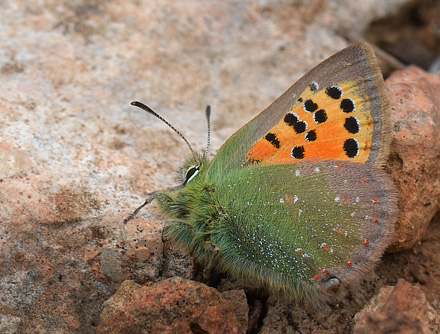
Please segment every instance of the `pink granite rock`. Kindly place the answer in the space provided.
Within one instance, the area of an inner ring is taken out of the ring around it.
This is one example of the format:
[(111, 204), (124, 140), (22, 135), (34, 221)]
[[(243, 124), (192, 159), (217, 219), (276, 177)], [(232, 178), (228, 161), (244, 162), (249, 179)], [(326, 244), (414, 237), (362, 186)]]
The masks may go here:
[(389, 165), (389, 170), (399, 190), (399, 217), (396, 226), (395, 240), (389, 248), (392, 252), (411, 248), (422, 239), (428, 225), (435, 214), (440, 208), (440, 103), (440, 74), (434, 75), (426, 72), (416, 67), (410, 67), (404, 70), (395, 72), (386, 82), (391, 106), (391, 114), (393, 126), (393, 137)]
[(141, 286), (136, 284), (132, 281), (124, 281), (118, 290), (104, 305), (98, 329), (98, 334), (137, 333), (161, 334), (172, 333), (190, 334), (194, 333), (231, 334), (246, 333), (247, 325), (247, 320), (240, 315), (240, 319), (245, 322), (240, 324), (236, 309), (241, 315), (247, 307), (245, 294), (235, 294), (235, 303), (239, 302), (240, 307), (235, 307), (215, 289), (209, 287), (203, 284), (178, 278), (172, 278), (157, 283)]
[(375, 334), (382, 333), (405, 334), (431, 334), (440, 332), (440, 314), (430, 306), (420, 287), (412, 285), (402, 279), (398, 281), (395, 287), (384, 287), (380, 291), (370, 302), (364, 309), (355, 316), (356, 323), (354, 329), (354, 334)]

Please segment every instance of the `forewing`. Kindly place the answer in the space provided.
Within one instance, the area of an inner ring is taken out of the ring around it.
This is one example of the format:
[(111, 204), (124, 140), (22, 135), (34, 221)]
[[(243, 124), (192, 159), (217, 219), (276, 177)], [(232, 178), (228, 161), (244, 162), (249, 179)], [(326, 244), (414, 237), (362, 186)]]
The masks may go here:
[[(331, 159), (354, 161), (379, 166), (384, 163), (389, 150), (390, 140), (390, 125), (387, 100), (382, 76), (372, 49), (368, 44), (362, 43), (346, 48), (324, 61), (304, 76), (266, 109), (233, 135), (220, 149), (213, 161), (209, 172), (210, 176), (217, 179), (226, 173), (254, 163), (265, 164), (295, 163), (299, 161), (292, 154), (295, 147), (302, 147), (305, 158), (315, 161)], [(313, 133), (308, 135), (311, 130), (319, 133), (319, 137), (313, 140)], [(300, 116), (296, 121), (288, 114)], [(356, 109), (352, 110), (350, 102), (354, 102)], [(343, 93), (338, 97), (337, 88)], [(353, 156), (357, 146), (360, 150)], [(346, 143), (347, 138), (353, 140)], [(316, 108), (310, 101), (316, 104)], [(350, 117), (354, 118), (346, 121)]]

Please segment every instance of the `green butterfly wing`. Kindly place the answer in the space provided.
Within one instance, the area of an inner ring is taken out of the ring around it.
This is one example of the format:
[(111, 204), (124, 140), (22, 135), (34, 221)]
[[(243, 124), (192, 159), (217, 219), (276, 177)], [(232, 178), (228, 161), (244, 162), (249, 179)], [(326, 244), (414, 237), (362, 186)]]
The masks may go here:
[(372, 48), (366, 43), (361, 43), (349, 47), (339, 52), (321, 63), (305, 75), (267, 108), (233, 135), (221, 148), (213, 160), (209, 172), (210, 178), (219, 179), (229, 172), (241, 168), (247, 153), (255, 144), (264, 135), (282, 119), (297, 101), (301, 93), (314, 82), (319, 83), (319, 87), (329, 87), (345, 81), (355, 80), (358, 84), (357, 89), (363, 92), (367, 99), (371, 104), (371, 115), (373, 119), (372, 147), (369, 159), (366, 163), (377, 166), (383, 166), (388, 155), (391, 137), (389, 114), (383, 79)]
[(217, 220), (211, 232), (210, 241), (219, 248), (219, 265), (234, 276), (245, 278), (272, 291), (285, 292), (303, 300), (314, 300), (330, 279), (335, 277), (344, 283), (356, 281), (376, 263), (391, 239), (395, 219), (397, 198), (395, 189), (387, 174), (382, 170), (366, 165), (346, 163), (342, 165), (333, 162), (243, 168), (228, 174), (224, 181), (216, 184), (218, 204), (222, 209), (222, 219)]

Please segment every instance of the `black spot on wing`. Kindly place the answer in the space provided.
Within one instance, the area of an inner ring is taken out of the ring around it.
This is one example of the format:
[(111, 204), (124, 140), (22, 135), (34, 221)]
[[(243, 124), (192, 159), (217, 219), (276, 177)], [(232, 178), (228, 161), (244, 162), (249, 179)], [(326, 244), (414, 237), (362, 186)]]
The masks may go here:
[(315, 141), (317, 138), (316, 131), (314, 130), (310, 130), (312, 131), (307, 132), (305, 136), (307, 142)]
[(267, 135), (266, 133), (265, 139), (276, 148), (280, 148), (280, 143), (275, 134), (273, 133), (268, 133)]
[(293, 125), (298, 122), (299, 119), (298, 116), (291, 113), (289, 113), (284, 117), (284, 121), (287, 125), (291, 126), (295, 126)]
[(303, 159), (304, 157), (304, 153), (305, 151), (303, 146), (296, 146), (292, 149), (291, 154), (292, 158), (297, 159)]
[(360, 124), (358, 119), (354, 117), (349, 117), (345, 119), (344, 128), (350, 133), (355, 134), (359, 132), (360, 130)]
[(293, 126), (296, 133), (299, 134), (305, 132), (307, 128), (307, 123), (304, 121), (298, 121), (298, 122), (293, 125), (295, 126)]
[(346, 98), (341, 101), (340, 107), (344, 113), (350, 113), (354, 111), (355, 109), (355, 104), (353, 100), (349, 98)]
[(313, 115), (314, 121), (318, 124), (320, 124), (326, 122), (328, 118), (326, 111), (322, 109), (321, 109), (314, 113)]
[(318, 108), (318, 106), (313, 100), (309, 99), (304, 102), (303, 107), (304, 110), (309, 113), (315, 112)]
[(347, 139), (344, 143), (343, 148), (349, 158), (353, 158), (358, 155), (359, 151), (359, 145), (357, 140), (353, 139)]
[(326, 91), (325, 91), (328, 96), (334, 99), (340, 99), (342, 95), (343, 92), (341, 88), (337, 86), (330, 86), (326, 88)]

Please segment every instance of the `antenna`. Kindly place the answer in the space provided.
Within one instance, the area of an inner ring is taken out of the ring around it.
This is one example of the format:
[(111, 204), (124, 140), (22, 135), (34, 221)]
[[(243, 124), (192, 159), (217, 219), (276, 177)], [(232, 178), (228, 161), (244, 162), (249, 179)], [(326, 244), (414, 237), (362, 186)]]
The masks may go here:
[(207, 143), (206, 150), (204, 155), (205, 159), (207, 159), (209, 151), (210, 143), (210, 119), (211, 109), (210, 105), (207, 105), (205, 113), (206, 114), (207, 122)]
[(130, 103), (132, 105), (142, 109), (148, 113), (154, 116), (163, 122), (167, 125), (176, 133), (183, 139), (189, 148), (194, 158), (197, 162), (199, 165), (200, 163), (193, 149), (187, 139), (182, 135), (180, 131), (179, 131), (166, 120), (161, 116), (149, 107), (142, 103), (137, 101), (134, 101)]

